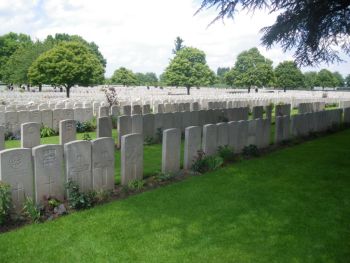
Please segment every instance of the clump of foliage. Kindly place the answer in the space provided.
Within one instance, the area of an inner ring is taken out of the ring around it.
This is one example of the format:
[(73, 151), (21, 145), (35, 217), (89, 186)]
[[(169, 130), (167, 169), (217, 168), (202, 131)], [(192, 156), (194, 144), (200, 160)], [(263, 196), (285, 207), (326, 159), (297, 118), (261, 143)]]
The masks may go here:
[(39, 222), (41, 215), (41, 210), (39, 206), (35, 204), (34, 200), (32, 198), (28, 197), (27, 197), (24, 203), (23, 212), (26, 217), (32, 222), (36, 222), (35, 223)]
[(256, 145), (249, 144), (251, 145), (247, 146), (244, 147), (242, 152), (243, 156), (248, 157), (258, 157), (260, 154), (259, 150)]
[(222, 157), (218, 156), (206, 156), (204, 152), (201, 149), (198, 153), (197, 157), (193, 163), (191, 169), (196, 172), (203, 173), (210, 171), (213, 171), (221, 167), (224, 161)]
[(101, 203), (107, 201), (111, 196), (111, 191), (101, 190), (97, 191), (96, 190), (94, 197), (94, 202), (97, 203)]
[(84, 132), (83, 137), (82, 139), (87, 141), (91, 141), (92, 139), (90, 135), (88, 134), (90, 133), (85, 133)]
[(224, 145), (226, 146), (219, 146), (218, 149), (218, 154), (224, 161), (225, 162), (231, 162), (235, 160), (234, 152), (233, 148), (228, 146), (229, 145)]
[(65, 187), (68, 191), (68, 202), (70, 207), (74, 209), (79, 210), (83, 209), (90, 208), (93, 206), (95, 198), (95, 192), (90, 192), (84, 193), (80, 192), (80, 189), (78, 184), (74, 181), (70, 179), (65, 185)]
[(144, 145), (151, 145), (156, 143), (156, 140), (151, 136), (146, 136), (144, 140)]
[(57, 132), (53, 129), (49, 127), (45, 126), (42, 126), (40, 129), (40, 136), (41, 138), (55, 136), (53, 135), (57, 135)]
[(2, 225), (8, 218), (10, 212), (11, 206), (11, 192), (10, 185), (4, 183), (0, 181), (0, 225)]
[(173, 173), (160, 173), (156, 175), (155, 179), (159, 182), (167, 181), (175, 177), (175, 174)]
[(145, 183), (145, 181), (143, 180), (133, 180), (128, 183), (127, 187), (129, 190), (136, 191), (140, 190), (144, 187)]
[(18, 138), (10, 131), (6, 131), (4, 135), (6, 141), (7, 140), (15, 140)]
[(87, 132), (91, 132), (95, 130), (96, 129), (96, 125), (91, 121), (79, 122), (79, 120), (76, 124), (76, 131), (79, 133)]

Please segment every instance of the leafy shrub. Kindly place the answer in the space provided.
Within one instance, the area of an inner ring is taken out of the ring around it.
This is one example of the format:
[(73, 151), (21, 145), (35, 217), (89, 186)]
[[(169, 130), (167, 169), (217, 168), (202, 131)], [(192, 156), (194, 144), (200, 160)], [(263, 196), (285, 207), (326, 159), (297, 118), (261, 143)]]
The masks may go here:
[(96, 124), (93, 123), (93, 121), (79, 122), (79, 120), (76, 124), (76, 131), (80, 133), (87, 132), (91, 132), (95, 130), (96, 128)]
[(2, 225), (7, 219), (8, 218), (11, 206), (11, 190), (10, 185), (4, 183), (0, 181), (0, 225)]
[(251, 145), (247, 146), (244, 147), (242, 152), (243, 156), (248, 157), (256, 157), (260, 155), (259, 149), (258, 149), (256, 145), (249, 144)]
[(205, 154), (201, 149), (198, 153), (196, 160), (193, 163), (191, 169), (196, 172), (203, 173), (215, 170), (222, 166), (223, 162), (224, 161), (222, 157), (218, 156), (205, 156)]
[(6, 141), (7, 140), (16, 140), (17, 139), (15, 135), (10, 131), (6, 131), (4, 135)]
[(160, 173), (156, 175), (156, 179), (158, 182), (167, 181), (175, 177), (175, 174), (171, 173)]
[(218, 149), (218, 154), (224, 161), (225, 162), (230, 162), (234, 161), (235, 155), (234, 157), (234, 152), (233, 148), (228, 146), (229, 145), (224, 145), (226, 146), (219, 146)]
[(65, 187), (68, 191), (68, 203), (70, 207), (77, 210), (89, 208), (93, 206), (95, 198), (96, 193), (95, 192), (91, 192), (83, 193), (79, 191), (79, 185), (74, 181), (70, 179), (65, 185)]
[(24, 203), (23, 211), (25, 216), (31, 220), (33, 222), (39, 222), (41, 214), (39, 206), (36, 205), (32, 198), (28, 197), (27, 197)]
[(95, 198), (94, 202), (97, 203), (101, 203), (107, 201), (111, 196), (111, 191), (101, 190), (97, 191), (95, 193), (94, 199)]
[(54, 198), (50, 198), (47, 203), (48, 203), (48, 206), (52, 209), (56, 208), (57, 207), (61, 204), (59, 201)]
[(83, 137), (82, 139), (87, 141), (91, 141), (92, 139), (90, 135), (88, 134), (90, 133), (85, 133), (84, 132)]
[(144, 140), (144, 145), (151, 145), (156, 143), (156, 140), (151, 136), (146, 136)]
[(133, 180), (129, 182), (128, 185), (128, 189), (133, 191), (137, 190), (141, 190), (144, 186), (145, 182), (144, 180)]
[(42, 126), (40, 129), (40, 136), (41, 138), (55, 136), (53, 135), (57, 135), (57, 132), (53, 129), (49, 127), (45, 126)]

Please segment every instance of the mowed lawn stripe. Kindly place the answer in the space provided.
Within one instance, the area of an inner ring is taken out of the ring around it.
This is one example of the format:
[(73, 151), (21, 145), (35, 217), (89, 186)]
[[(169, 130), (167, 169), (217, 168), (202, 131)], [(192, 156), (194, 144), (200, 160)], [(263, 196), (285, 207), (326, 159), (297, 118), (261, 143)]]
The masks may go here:
[(350, 130), (347, 130), (293, 147), (275, 152), (260, 158), (240, 162), (208, 174), (190, 178), (184, 181), (104, 205), (82, 212), (78, 212), (51, 222), (26, 227), (0, 235), (0, 262), (347, 262), (350, 257), (350, 226), (349, 222), (350, 208)]

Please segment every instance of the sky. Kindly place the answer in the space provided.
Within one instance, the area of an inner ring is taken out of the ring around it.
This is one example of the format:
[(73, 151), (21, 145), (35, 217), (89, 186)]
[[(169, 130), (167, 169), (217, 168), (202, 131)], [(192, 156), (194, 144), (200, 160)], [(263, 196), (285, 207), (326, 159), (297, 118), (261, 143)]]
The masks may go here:
[[(292, 52), (285, 52), (277, 45), (267, 50), (264, 46), (260, 45), (260, 28), (274, 24), (277, 14), (270, 14), (266, 11), (257, 11), (252, 14), (245, 11), (237, 13), (234, 20), (219, 21), (209, 27), (207, 26), (214, 18), (216, 14), (215, 9), (206, 10), (195, 16), (193, 15), (200, 6), (201, 0), (136, 0), (132, 1), (110, 0), (0, 0), (0, 36), (9, 32), (24, 33), (29, 35), (34, 39), (44, 40), (48, 34), (63, 33), (76, 34), (81, 36), (89, 42), (95, 42), (103, 55), (107, 60), (106, 77), (111, 76), (116, 69), (123, 66), (137, 72), (154, 72), (158, 75), (162, 73), (173, 56), (172, 51), (175, 39), (178, 35), (183, 39), (185, 45), (195, 47), (205, 52), (208, 65), (215, 71), (219, 67), (233, 67), (238, 53), (256, 46), (264, 56), (274, 61), (274, 66), (277, 66), (279, 62), (293, 59)], [(302, 68), (303, 71), (314, 70), (318, 71), (322, 68), (327, 68), (332, 71), (338, 71), (344, 76), (350, 74), (350, 58), (342, 53), (341, 57), (347, 62), (320, 66), (316, 68)]]

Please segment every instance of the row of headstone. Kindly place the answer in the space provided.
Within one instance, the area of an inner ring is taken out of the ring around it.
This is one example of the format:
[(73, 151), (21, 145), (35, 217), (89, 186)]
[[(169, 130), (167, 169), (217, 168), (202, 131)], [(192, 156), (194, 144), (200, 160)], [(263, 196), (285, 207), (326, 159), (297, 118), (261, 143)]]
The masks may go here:
[(4, 125), (6, 128), (6, 130), (16, 134), (20, 131), (21, 124), (23, 123), (32, 122), (39, 123), (44, 126), (58, 130), (60, 121), (68, 119), (75, 120), (81, 122), (90, 121), (93, 119), (92, 110), (91, 108), (77, 108), (75, 109), (60, 109), (50, 110), (18, 111), (19, 112), (14, 111), (0, 112), (0, 125)]
[(312, 103), (300, 103), (298, 107), (298, 113), (301, 114), (313, 112), (323, 111), (325, 108), (325, 103), (323, 102), (316, 102)]
[(85, 192), (91, 190), (114, 190), (114, 142), (112, 138), (99, 138), (92, 141), (74, 141), (61, 145), (42, 145), (31, 148), (11, 149), (0, 151), (0, 180), (10, 185), (12, 194), (12, 201), (16, 211), (20, 211), (27, 197), (31, 197), (38, 203), (42, 203), (45, 198), (53, 197), (62, 200), (66, 195), (64, 188), (64, 183), (71, 179), (78, 183), (81, 191)]
[(144, 138), (151, 138), (156, 139), (162, 131), (172, 128), (176, 128), (184, 132), (186, 127), (193, 126), (202, 126), (209, 123), (216, 123), (224, 121), (230, 121), (247, 120), (248, 118), (249, 110), (246, 106), (245, 108), (237, 108), (213, 110), (187, 111), (182, 112), (135, 115), (128, 116), (126, 115), (118, 117), (118, 126), (119, 146), (121, 141), (121, 137), (127, 134), (134, 133), (138, 133), (143, 134)]

